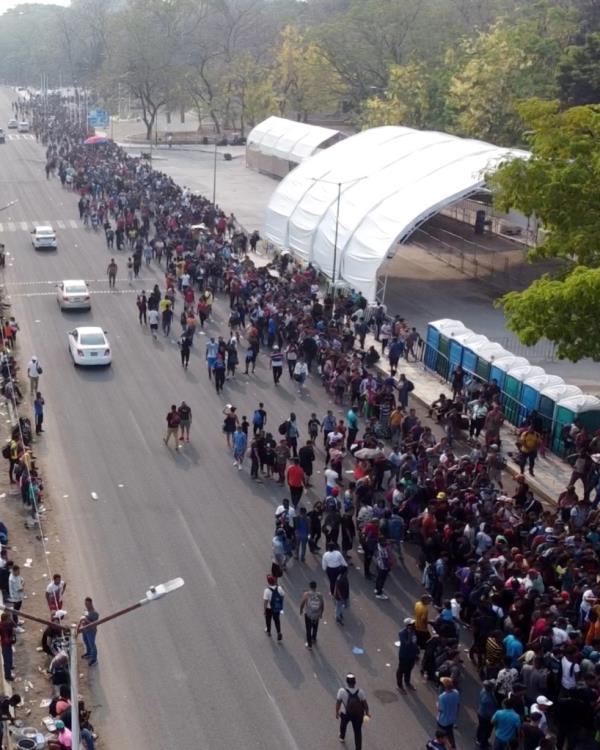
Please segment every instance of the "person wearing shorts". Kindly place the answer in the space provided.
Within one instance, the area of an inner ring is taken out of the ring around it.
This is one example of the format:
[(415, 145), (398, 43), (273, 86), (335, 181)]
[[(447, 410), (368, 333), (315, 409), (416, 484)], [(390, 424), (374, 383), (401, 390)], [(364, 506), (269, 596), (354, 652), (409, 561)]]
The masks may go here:
[(157, 310), (153, 309), (148, 311), (148, 315), (149, 325), (152, 336), (156, 339), (158, 330), (159, 320), (159, 314)]
[(180, 442), (189, 442), (189, 434), (192, 418), (192, 411), (185, 401), (182, 401), (178, 409), (178, 414), (180, 418), (179, 428), (180, 426)]

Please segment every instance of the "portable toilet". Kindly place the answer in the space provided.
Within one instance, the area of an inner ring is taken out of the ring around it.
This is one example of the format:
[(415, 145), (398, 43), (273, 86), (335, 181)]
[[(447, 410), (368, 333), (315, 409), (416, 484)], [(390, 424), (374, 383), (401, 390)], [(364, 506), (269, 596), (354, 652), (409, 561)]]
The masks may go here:
[(477, 351), (481, 348), (492, 343), (487, 337), (483, 336), (481, 341), (469, 341), (469, 344), (465, 343), (463, 348), (462, 365), (463, 369), (467, 372), (474, 374), (476, 373), (477, 357)]
[(500, 359), (496, 359), (491, 363), (489, 381), (496, 380), (499, 388), (503, 392), (506, 375), (509, 369), (529, 365), (529, 361), (525, 358), (511, 355)]
[[(437, 365), (440, 348), (440, 340), (442, 333), (467, 330), (461, 321), (450, 319), (442, 319), (428, 323), (426, 337), (424, 357), (424, 363), (426, 368), (433, 371), (437, 371)], [(447, 358), (444, 363), (447, 370)]]
[(568, 398), (564, 398), (556, 404), (554, 415), (554, 430), (552, 446), (553, 451), (559, 455), (563, 454), (564, 446), (561, 435), (563, 427), (572, 423), (575, 419), (579, 420), (588, 433), (593, 433), (600, 428), (600, 399), (591, 395), (581, 394)]
[(473, 345), (472, 350), (476, 355), (475, 374), (482, 382), (489, 382), (490, 371), (492, 363), (498, 359), (512, 356), (510, 352), (503, 348), (500, 344), (493, 342), (489, 342), (479, 345), (480, 344)]
[[(548, 432), (552, 434), (554, 425), (554, 415), (556, 404), (566, 398), (582, 395), (581, 389), (577, 386), (563, 383), (561, 384), (550, 385), (541, 390), (537, 409), (542, 418), (545, 425), (548, 424)], [(547, 376), (551, 378), (556, 376)]]
[(488, 340), (486, 337), (471, 331), (461, 333), (452, 335), (449, 341), (449, 379), (456, 368), (460, 365), (464, 365), (463, 360), (464, 351), (467, 346)]
[(507, 420), (512, 424), (519, 425), (519, 416), (521, 408), (521, 394), (523, 382), (532, 377), (545, 374), (543, 368), (529, 364), (521, 367), (513, 367), (507, 372), (504, 384), (503, 395), (503, 411)]
[[(535, 410), (539, 413), (539, 406), (541, 391), (550, 386), (563, 385), (564, 381), (560, 376), (552, 375), (546, 373), (531, 377), (524, 381), (522, 387), (520, 400), (521, 404), (516, 424), (521, 425), (528, 415)], [(544, 423), (543, 433), (547, 433), (551, 430), (552, 418), (551, 413), (547, 422), (543, 415), (540, 414)]]
[(467, 337), (475, 335), (470, 329), (464, 327), (460, 329), (455, 328), (451, 330), (447, 328), (444, 332), (441, 332), (439, 345), (441, 362), (437, 362), (436, 370), (445, 380), (449, 380), (450, 374), (456, 365), (451, 363), (451, 354), (452, 344), (455, 336), (461, 337)]

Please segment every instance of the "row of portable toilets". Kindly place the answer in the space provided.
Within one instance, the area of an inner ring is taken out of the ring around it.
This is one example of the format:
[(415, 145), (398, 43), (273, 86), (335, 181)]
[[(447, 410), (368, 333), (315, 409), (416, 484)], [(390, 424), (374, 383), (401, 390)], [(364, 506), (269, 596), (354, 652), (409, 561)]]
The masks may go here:
[(495, 379), (501, 391), (502, 407), (507, 419), (512, 425), (521, 426), (534, 409), (542, 420), (549, 447), (560, 456), (565, 452), (561, 434), (564, 426), (578, 419), (590, 434), (600, 428), (600, 399), (583, 393), (577, 386), (566, 384), (560, 376), (546, 374), (542, 367), (531, 365), (526, 358), (515, 356), (500, 345), (491, 341), (485, 336), (475, 333), (456, 320), (442, 319), (428, 324), (423, 361), (427, 369), (438, 374), (446, 381), (451, 381), (455, 369), (460, 365), (466, 373), (466, 380), (475, 375), (483, 383)]

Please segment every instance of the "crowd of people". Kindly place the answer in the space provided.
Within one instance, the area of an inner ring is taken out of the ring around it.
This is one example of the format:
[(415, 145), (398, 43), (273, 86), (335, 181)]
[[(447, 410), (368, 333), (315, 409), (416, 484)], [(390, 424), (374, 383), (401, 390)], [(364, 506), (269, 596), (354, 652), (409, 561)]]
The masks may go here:
[[(259, 239), (240, 230), (234, 218), (112, 143), (93, 148), (83, 145), (82, 132), (62, 118), (58, 108), (51, 119), (33, 123), (64, 186), (77, 192), (81, 217), (104, 228), (108, 249), (131, 254), (126, 263), (129, 284), (138, 276), (142, 261), (161, 268), (165, 283), (137, 296), (139, 322), (169, 337), (176, 309), (181, 308), (179, 346), (184, 369), (219, 296), (229, 308), (227, 330), (209, 338), (201, 354), (217, 393), (225, 392), (240, 363), (250, 378), (260, 360), (270, 368), (275, 387), (293, 386), (301, 400), (308, 384), (320, 383), (343, 416), (313, 414), (300, 428), (295, 412), (273, 430), (264, 403), (257, 404), (250, 419), (240, 416), (234, 404), (224, 407), (222, 428), (236, 469), (249, 465), (254, 482), (274, 481), (287, 488), (287, 496), (275, 511), (270, 570), (263, 596), (266, 635), (283, 639), (281, 620), (287, 574), (294, 559), (302, 565), (308, 553), (320, 554), (338, 625), (343, 628), (350, 597), (349, 559), (360, 554), (364, 578), (372, 581), (374, 597), (387, 601), (386, 583), (395, 567), (407, 575), (403, 552), (407, 541), (415, 548), (425, 592), (399, 632), (397, 686), (402, 695), (416, 689), (410, 674), (418, 663), (423, 678), (437, 689), (437, 732), (429, 744), (432, 750), (455, 747), (454, 727), (459, 717), (464, 676), (460, 640), (470, 640), (469, 657), (483, 681), (477, 709), (479, 721), (473, 740), (485, 750), (494, 732), (494, 750), (522, 747), (526, 750), (582, 747), (600, 738), (600, 588), (598, 584), (599, 518), (595, 503), (590, 503), (589, 458), (594, 447), (579, 427), (572, 438), (577, 454), (571, 482), (552, 507), (542, 505), (530, 488), (523, 470), (534, 476), (535, 459), (542, 447), (534, 413), (519, 432), (515, 456), (521, 468), (513, 490), (503, 476), (509, 450), (501, 441), (503, 417), (498, 384), (467, 381), (458, 369), (452, 381), (453, 397), (436, 399), (426, 417), (411, 406), (412, 383), (400, 370), (401, 361), (419, 357), (420, 334), (399, 316), (389, 317), (383, 307), (370, 308), (360, 293), (323, 294), (315, 268), (301, 266), (286, 254), (259, 268), (246, 253)], [(350, 674), (336, 704), (342, 740), (350, 722), (360, 749), (362, 723), (369, 710), (364, 693)], [(315, 580), (301, 598), (300, 613), (305, 616), (307, 649), (316, 643), (324, 599)], [(169, 410), (165, 443), (189, 440), (191, 411), (185, 403)], [(324, 462), (324, 486), (312, 486), (317, 460)], [(455, 452), (463, 429), (470, 442), (462, 454)], [(115, 259), (107, 269), (111, 286), (118, 280)]]

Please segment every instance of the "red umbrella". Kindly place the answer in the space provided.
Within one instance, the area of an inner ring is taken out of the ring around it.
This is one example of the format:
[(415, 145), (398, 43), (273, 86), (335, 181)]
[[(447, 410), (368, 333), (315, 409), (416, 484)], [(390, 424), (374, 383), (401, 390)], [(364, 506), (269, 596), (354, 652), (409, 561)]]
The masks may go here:
[(95, 135), (87, 138), (84, 142), (85, 145), (92, 145), (103, 144), (107, 143), (109, 139), (103, 136)]

